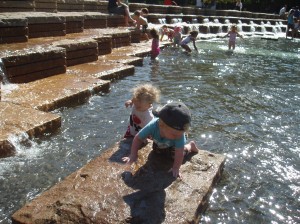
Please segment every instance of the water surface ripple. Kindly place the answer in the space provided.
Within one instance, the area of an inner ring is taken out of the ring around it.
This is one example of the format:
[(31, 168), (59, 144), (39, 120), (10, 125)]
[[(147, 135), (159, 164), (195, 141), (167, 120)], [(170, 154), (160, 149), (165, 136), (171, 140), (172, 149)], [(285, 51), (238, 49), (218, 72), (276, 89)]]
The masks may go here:
[[(251, 38), (239, 42), (234, 53), (228, 52), (225, 40), (202, 41), (198, 43), (199, 52), (188, 56), (177, 49), (164, 49), (159, 57), (159, 61), (151, 63), (149, 58), (144, 58), (144, 67), (137, 67), (135, 75), (113, 83), (109, 94), (93, 96), (88, 103), (74, 108), (63, 108), (54, 112), (62, 115), (62, 129), (53, 135), (30, 141), (25, 139), (26, 144), (19, 144), (17, 156), (0, 160), (0, 223), (10, 223), (10, 215), (30, 200), (85, 164), (106, 149), (122, 138), (125, 131), (130, 110), (124, 107), (124, 102), (131, 97), (130, 89), (140, 83), (149, 82), (159, 87), (162, 92), (161, 105), (170, 100), (181, 100), (189, 106), (192, 112), (192, 128), (188, 137), (197, 141), (202, 149), (227, 155), (227, 159), (222, 179), (214, 189), (210, 201), (210, 205), (202, 219), (201, 223), (300, 223), (300, 148), (299, 144), (300, 118), (300, 73), (299, 42), (282, 39), (276, 41)], [(24, 142), (22, 139), (15, 142)]]

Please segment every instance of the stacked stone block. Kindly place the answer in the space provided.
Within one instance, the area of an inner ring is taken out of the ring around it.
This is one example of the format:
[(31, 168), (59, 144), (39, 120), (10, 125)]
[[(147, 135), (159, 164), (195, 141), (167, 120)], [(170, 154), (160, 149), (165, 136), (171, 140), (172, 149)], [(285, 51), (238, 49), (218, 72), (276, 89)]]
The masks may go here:
[(110, 54), (112, 51), (112, 37), (109, 35), (102, 35), (104, 36), (93, 37), (93, 39), (97, 41), (98, 45), (98, 55), (103, 55)]
[[(169, 6), (155, 5), (148, 5), (148, 7), (147, 7), (149, 11), (149, 13), (153, 13), (166, 14), (168, 13), (168, 10)], [(178, 8), (180, 8), (179, 6)]]
[(5, 16), (1, 16), (0, 19), (0, 44), (9, 43), (23, 42), (27, 42), (28, 40), (28, 20), (23, 18), (12, 18), (11, 19), (9, 15)]
[(159, 22), (160, 19), (165, 19), (166, 17), (165, 15), (159, 14), (150, 14), (147, 16), (148, 22), (155, 24), (160, 24), (160, 20)]
[(108, 35), (112, 37), (112, 46), (113, 48), (117, 48), (130, 45), (131, 43), (131, 32), (127, 30), (120, 30), (113, 29), (109, 30), (105, 30), (103, 34), (106, 35)]
[(195, 8), (191, 7), (182, 7), (182, 13), (185, 15), (195, 15), (196, 13), (196, 12)]
[(9, 82), (14, 83), (24, 83), (29, 82), (48, 77), (54, 75), (64, 73), (66, 72), (66, 50), (63, 48), (51, 47), (47, 47), (42, 49), (39, 48), (35, 49), (28, 49), (19, 51), (11, 52), (10, 55), (3, 56), (2, 60), (6, 70), (6, 75)]
[(88, 29), (103, 28), (107, 28), (108, 24), (106, 23), (108, 23), (107, 18), (108, 20), (107, 15), (95, 12), (85, 12), (80, 14), (84, 16), (84, 29)]
[(171, 14), (181, 14), (182, 12), (182, 8), (178, 6), (169, 6), (167, 11), (166, 14), (168, 13)]
[(30, 11), (34, 11), (34, 6), (35, 8), (34, 1), (35, 0), (9, 0), (5, 1), (0, 1), (0, 12), (15, 12)]
[(57, 0), (57, 10), (61, 12), (67, 11), (71, 11), (73, 12), (77, 11), (80, 12), (84, 11), (84, 0)]
[(66, 21), (66, 34), (73, 33), (79, 33), (84, 31), (84, 15), (79, 14), (75, 13), (67, 12), (58, 12), (57, 15), (64, 17), (65, 17)]
[(62, 36), (66, 35), (66, 19), (64, 16), (60, 16), (54, 13), (52, 14), (46, 13), (40, 12), (42, 13), (34, 14), (30, 14), (26, 15), (27, 20), (28, 18), (29, 38), (45, 37), (50, 36)]
[(107, 26), (110, 27), (114, 27), (125, 26), (125, 23), (124, 16), (120, 15), (111, 14), (107, 16)]
[(35, 0), (35, 11), (52, 12), (57, 12), (57, 0)]
[(149, 6), (148, 4), (138, 3), (129, 3), (129, 9), (132, 13), (133, 12), (137, 10), (141, 10), (143, 8), (148, 8), (149, 11)]
[(91, 0), (85, 0), (84, 3), (84, 11), (95, 12), (108, 13), (107, 9), (108, 1)]
[(70, 40), (65, 40), (54, 42), (53, 44), (54, 46), (61, 47), (66, 49), (66, 65), (69, 66), (86, 63), (98, 60), (98, 44), (95, 40), (91, 39)]

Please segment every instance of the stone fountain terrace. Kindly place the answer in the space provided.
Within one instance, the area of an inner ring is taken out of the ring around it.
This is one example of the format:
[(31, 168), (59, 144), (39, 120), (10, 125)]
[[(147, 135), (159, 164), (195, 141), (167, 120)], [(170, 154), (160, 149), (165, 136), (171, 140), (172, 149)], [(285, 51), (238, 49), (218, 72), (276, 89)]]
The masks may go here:
[[(109, 92), (111, 81), (133, 74), (135, 66), (143, 66), (143, 57), (148, 55), (151, 48), (151, 41), (147, 42), (142, 40), (140, 32), (134, 29), (125, 28), (123, 16), (107, 14), (107, 1), (87, 0), (34, 0), (14, 1), (0, 1), (0, 60), (3, 76), (0, 98), (0, 157), (12, 156), (16, 153), (9, 137), (25, 133), (31, 138), (58, 131), (61, 126), (61, 118), (51, 111), (61, 107), (83, 104), (91, 95), (103, 92)], [(196, 223), (207, 206), (209, 196), (213, 186), (219, 180), (225, 161), (225, 156), (203, 151), (185, 161), (182, 169), (185, 181), (170, 179), (166, 172), (171, 163), (160, 165), (154, 161), (161, 160), (151, 153), (151, 142), (140, 152), (138, 164), (133, 169), (133, 176), (127, 173), (119, 159), (130, 151), (130, 142), (119, 142), (83, 167), (17, 211), (12, 217), (13, 223), (125, 223), (143, 223), (147, 220), (153, 223)], [(230, 23), (243, 23), (243, 32), (250, 32), (249, 27), (255, 26), (258, 32), (264, 26), (268, 32), (273, 32), (274, 25), (285, 33), (285, 21), (280, 20), (276, 15), (226, 10), (204, 10), (190, 7), (167, 6), (132, 3), (130, 7), (131, 12), (146, 6), (149, 10), (148, 21), (155, 27), (159, 27), (164, 23), (171, 27), (180, 21), (187, 31), (195, 27), (199, 30), (200, 34), (218, 34), (220, 26), (225, 33)], [(161, 44), (162, 48), (170, 43), (164, 40)], [(15, 88), (7, 90), (6, 86), (14, 84)], [(186, 204), (187, 199), (189, 205), (182, 209), (182, 203)], [(112, 208), (119, 208), (118, 213)]]

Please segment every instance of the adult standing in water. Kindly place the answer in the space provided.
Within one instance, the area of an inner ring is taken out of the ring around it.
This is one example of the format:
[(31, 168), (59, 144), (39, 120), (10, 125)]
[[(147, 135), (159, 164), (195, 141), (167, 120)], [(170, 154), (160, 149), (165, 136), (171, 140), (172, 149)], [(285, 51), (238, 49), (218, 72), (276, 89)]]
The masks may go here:
[(242, 0), (238, 0), (236, 3), (235, 9), (241, 11), (242, 11), (243, 5), (241, 1)]
[(129, 26), (129, 22), (131, 22), (135, 23), (135, 20), (132, 19), (129, 12), (129, 7), (125, 4), (123, 3), (119, 0), (109, 0), (108, 5), (108, 12), (113, 14), (124, 15), (125, 19), (125, 26)]

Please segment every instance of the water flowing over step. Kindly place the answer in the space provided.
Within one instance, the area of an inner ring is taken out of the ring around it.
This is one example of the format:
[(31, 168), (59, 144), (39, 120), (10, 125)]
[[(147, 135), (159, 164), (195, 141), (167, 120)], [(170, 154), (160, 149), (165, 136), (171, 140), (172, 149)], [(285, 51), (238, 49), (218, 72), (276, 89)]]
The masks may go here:
[(43, 112), (29, 107), (28, 106), (18, 105), (12, 102), (0, 101), (0, 118), (1, 116), (0, 125), (0, 158), (12, 155), (15, 153), (15, 147), (10, 140), (11, 137), (21, 135), (25, 132), (29, 138), (37, 137), (47, 133), (52, 133), (56, 131), (61, 125), (61, 120), (60, 116), (54, 114), (48, 113)]
[[(146, 43), (135, 44), (114, 49), (111, 54), (101, 56), (95, 61), (68, 67), (66, 73), (57, 74), (34, 81), (17, 85), (17, 87), (11, 91), (7, 91), (2, 85), (2, 101), (11, 103), (20, 107), (33, 108), (47, 112), (61, 107), (77, 105), (85, 102), (92, 95), (101, 92), (108, 92), (111, 80), (119, 79), (134, 74), (134, 66), (138, 65), (142, 65), (142, 58), (134, 55), (145, 56), (150, 52), (150, 48), (151, 42), (144, 42)], [(5, 138), (0, 145), (1, 149), (0, 157), (4, 157), (12, 154), (14, 149), (6, 143), (9, 141)], [(32, 58), (41, 60), (41, 54), (29, 53), (23, 57), (12, 60), (13, 62), (18, 61), (27, 61)], [(1, 131), (5, 132), (11, 130), (6, 124), (6, 126), (1, 126)], [(65, 56), (65, 49), (57, 48), (58, 52), (64, 52)], [(0, 105), (0, 114), (3, 109), (3, 105)], [(38, 66), (30, 66), (29, 64), (28, 68), (35, 68)], [(22, 132), (29, 132), (25, 128)], [(6, 117), (2, 113), (0, 117)], [(10, 85), (8, 82), (4, 87)]]
[[(19, 1), (7, 1), (7, 5), (0, 3), (0, 11), (6, 8), (7, 12), (0, 15), (0, 52), (8, 81), (19, 84), (11, 91), (2, 88), (2, 98), (0, 104), (0, 117), (7, 117), (1, 121), (0, 157), (12, 155), (15, 149), (9, 136), (26, 134), (33, 138), (48, 132), (52, 133), (61, 126), (61, 118), (49, 112), (58, 108), (76, 105), (86, 102), (89, 97), (100, 92), (109, 92), (110, 81), (134, 74), (134, 66), (143, 65), (143, 57), (149, 54), (152, 41), (140, 43), (140, 33), (133, 29), (119, 28), (124, 25), (124, 16), (107, 14), (107, 1), (63, 0), (29, 0), (14, 8)], [(224, 156), (202, 151), (191, 157), (184, 163), (182, 171), (186, 178), (182, 181), (172, 179), (166, 171), (168, 167), (157, 167), (158, 159), (151, 152), (151, 142), (141, 151), (138, 166), (130, 168), (134, 175), (130, 176), (121, 160), (122, 156), (127, 155), (131, 146), (125, 142), (121, 142), (98, 157), (20, 209), (12, 217), (14, 223), (27, 223), (55, 221), (63, 223), (69, 222), (110, 223), (125, 222), (138, 223), (151, 219), (155, 223), (174, 223), (199, 222), (200, 216), (205, 209), (213, 186), (220, 177), (225, 161)], [(264, 27), (269, 33), (272, 26), (278, 26), (281, 33), (284, 28), (282, 21), (275, 17), (246, 12), (230, 11), (211, 11), (188, 7), (149, 5), (137, 4), (137, 10), (147, 6), (150, 12), (148, 19), (152, 27), (160, 28), (164, 23), (169, 26), (182, 25), (187, 33), (194, 28), (202, 34), (216, 34), (227, 31), (230, 23), (237, 23), (242, 32), (253, 32), (252, 27), (262, 33)], [(130, 4), (130, 9), (134, 11), (134, 4)]]

